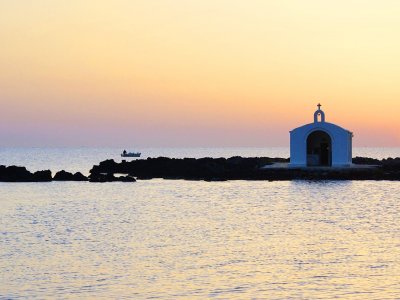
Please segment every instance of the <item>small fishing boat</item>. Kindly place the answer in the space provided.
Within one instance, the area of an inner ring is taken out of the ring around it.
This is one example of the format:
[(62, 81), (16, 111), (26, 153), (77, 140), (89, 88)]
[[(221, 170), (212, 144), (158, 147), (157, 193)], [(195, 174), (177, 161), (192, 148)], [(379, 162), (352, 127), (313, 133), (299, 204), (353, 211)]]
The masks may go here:
[(139, 152), (128, 152), (125, 150), (121, 153), (121, 157), (140, 157), (141, 155), (141, 153)]

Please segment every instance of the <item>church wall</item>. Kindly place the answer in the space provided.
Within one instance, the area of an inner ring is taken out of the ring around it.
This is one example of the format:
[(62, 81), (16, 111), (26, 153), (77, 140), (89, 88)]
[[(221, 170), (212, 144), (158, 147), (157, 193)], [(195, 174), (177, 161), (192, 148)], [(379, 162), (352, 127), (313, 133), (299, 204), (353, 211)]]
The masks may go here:
[(307, 164), (307, 140), (302, 139), (306, 133), (302, 134), (295, 130), (290, 132), (290, 166), (293, 167), (297, 167), (306, 166)]
[(338, 131), (334, 133), (335, 139), (335, 140), (332, 146), (332, 166), (349, 166), (351, 163), (351, 159), (349, 162), (349, 150), (350, 144), (349, 146), (348, 132), (343, 130)]
[(307, 137), (313, 132), (319, 130), (323, 131), (330, 135), (332, 142), (332, 166), (349, 166), (351, 163), (351, 155), (352, 157), (351, 148), (351, 133), (344, 129), (331, 123), (319, 122), (315, 123), (312, 123), (298, 128), (290, 132), (290, 167), (303, 167), (307, 166)]

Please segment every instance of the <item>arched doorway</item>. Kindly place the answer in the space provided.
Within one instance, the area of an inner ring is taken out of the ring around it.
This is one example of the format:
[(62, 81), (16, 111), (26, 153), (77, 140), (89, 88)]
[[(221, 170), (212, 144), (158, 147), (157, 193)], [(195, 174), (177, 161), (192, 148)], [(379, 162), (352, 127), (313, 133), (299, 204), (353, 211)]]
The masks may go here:
[(307, 166), (332, 166), (332, 141), (330, 135), (323, 131), (319, 130), (313, 132), (308, 136), (307, 141)]

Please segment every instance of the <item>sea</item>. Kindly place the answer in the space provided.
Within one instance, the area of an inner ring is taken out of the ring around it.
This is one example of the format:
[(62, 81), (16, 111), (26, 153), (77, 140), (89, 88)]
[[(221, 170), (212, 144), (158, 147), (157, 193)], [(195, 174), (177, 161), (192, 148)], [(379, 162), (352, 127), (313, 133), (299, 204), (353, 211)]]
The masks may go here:
[[(400, 182), (392, 181), (239, 181), (213, 182), (153, 179), (127, 183), (50, 182), (44, 183), (0, 183), (0, 299), (400, 299)], [(108, 148), (0, 148), (0, 165), (24, 165), (31, 171), (49, 169), (55, 172), (62, 169), (87, 174), (92, 166), (107, 158), (121, 161), (120, 153), (124, 149)], [(142, 157), (209, 157), (254, 156), (289, 157), (289, 148), (156, 148), (126, 149), (142, 151)], [(354, 148), (354, 155), (377, 158), (400, 157), (400, 148)]]

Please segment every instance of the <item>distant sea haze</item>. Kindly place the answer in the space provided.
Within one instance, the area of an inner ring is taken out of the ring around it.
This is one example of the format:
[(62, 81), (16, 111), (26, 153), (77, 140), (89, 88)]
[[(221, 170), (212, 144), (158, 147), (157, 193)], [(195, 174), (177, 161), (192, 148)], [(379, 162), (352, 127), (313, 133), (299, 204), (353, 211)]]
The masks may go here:
[[(48, 169), (54, 172), (61, 170), (65, 170), (71, 172), (81, 172), (87, 175), (92, 166), (106, 159), (113, 159), (118, 162), (122, 160), (121, 153), (124, 149), (116, 148), (98, 148), (76, 147), (74, 148), (0, 148), (0, 165), (12, 165), (25, 166), (28, 170), (33, 171)], [(251, 157), (278, 157), (287, 158), (291, 155), (289, 147), (271, 147), (259, 148), (243, 147), (221, 148), (143, 148), (127, 147), (126, 151), (140, 151), (142, 154), (141, 158), (145, 159), (149, 157), (157, 157), (161, 156), (175, 158), (180, 158), (189, 157), (193, 158), (210, 157), (224, 157), (226, 158), (234, 156)], [(353, 148), (353, 157), (358, 156), (368, 157), (380, 159), (391, 157), (400, 157), (400, 148), (360, 148)]]

